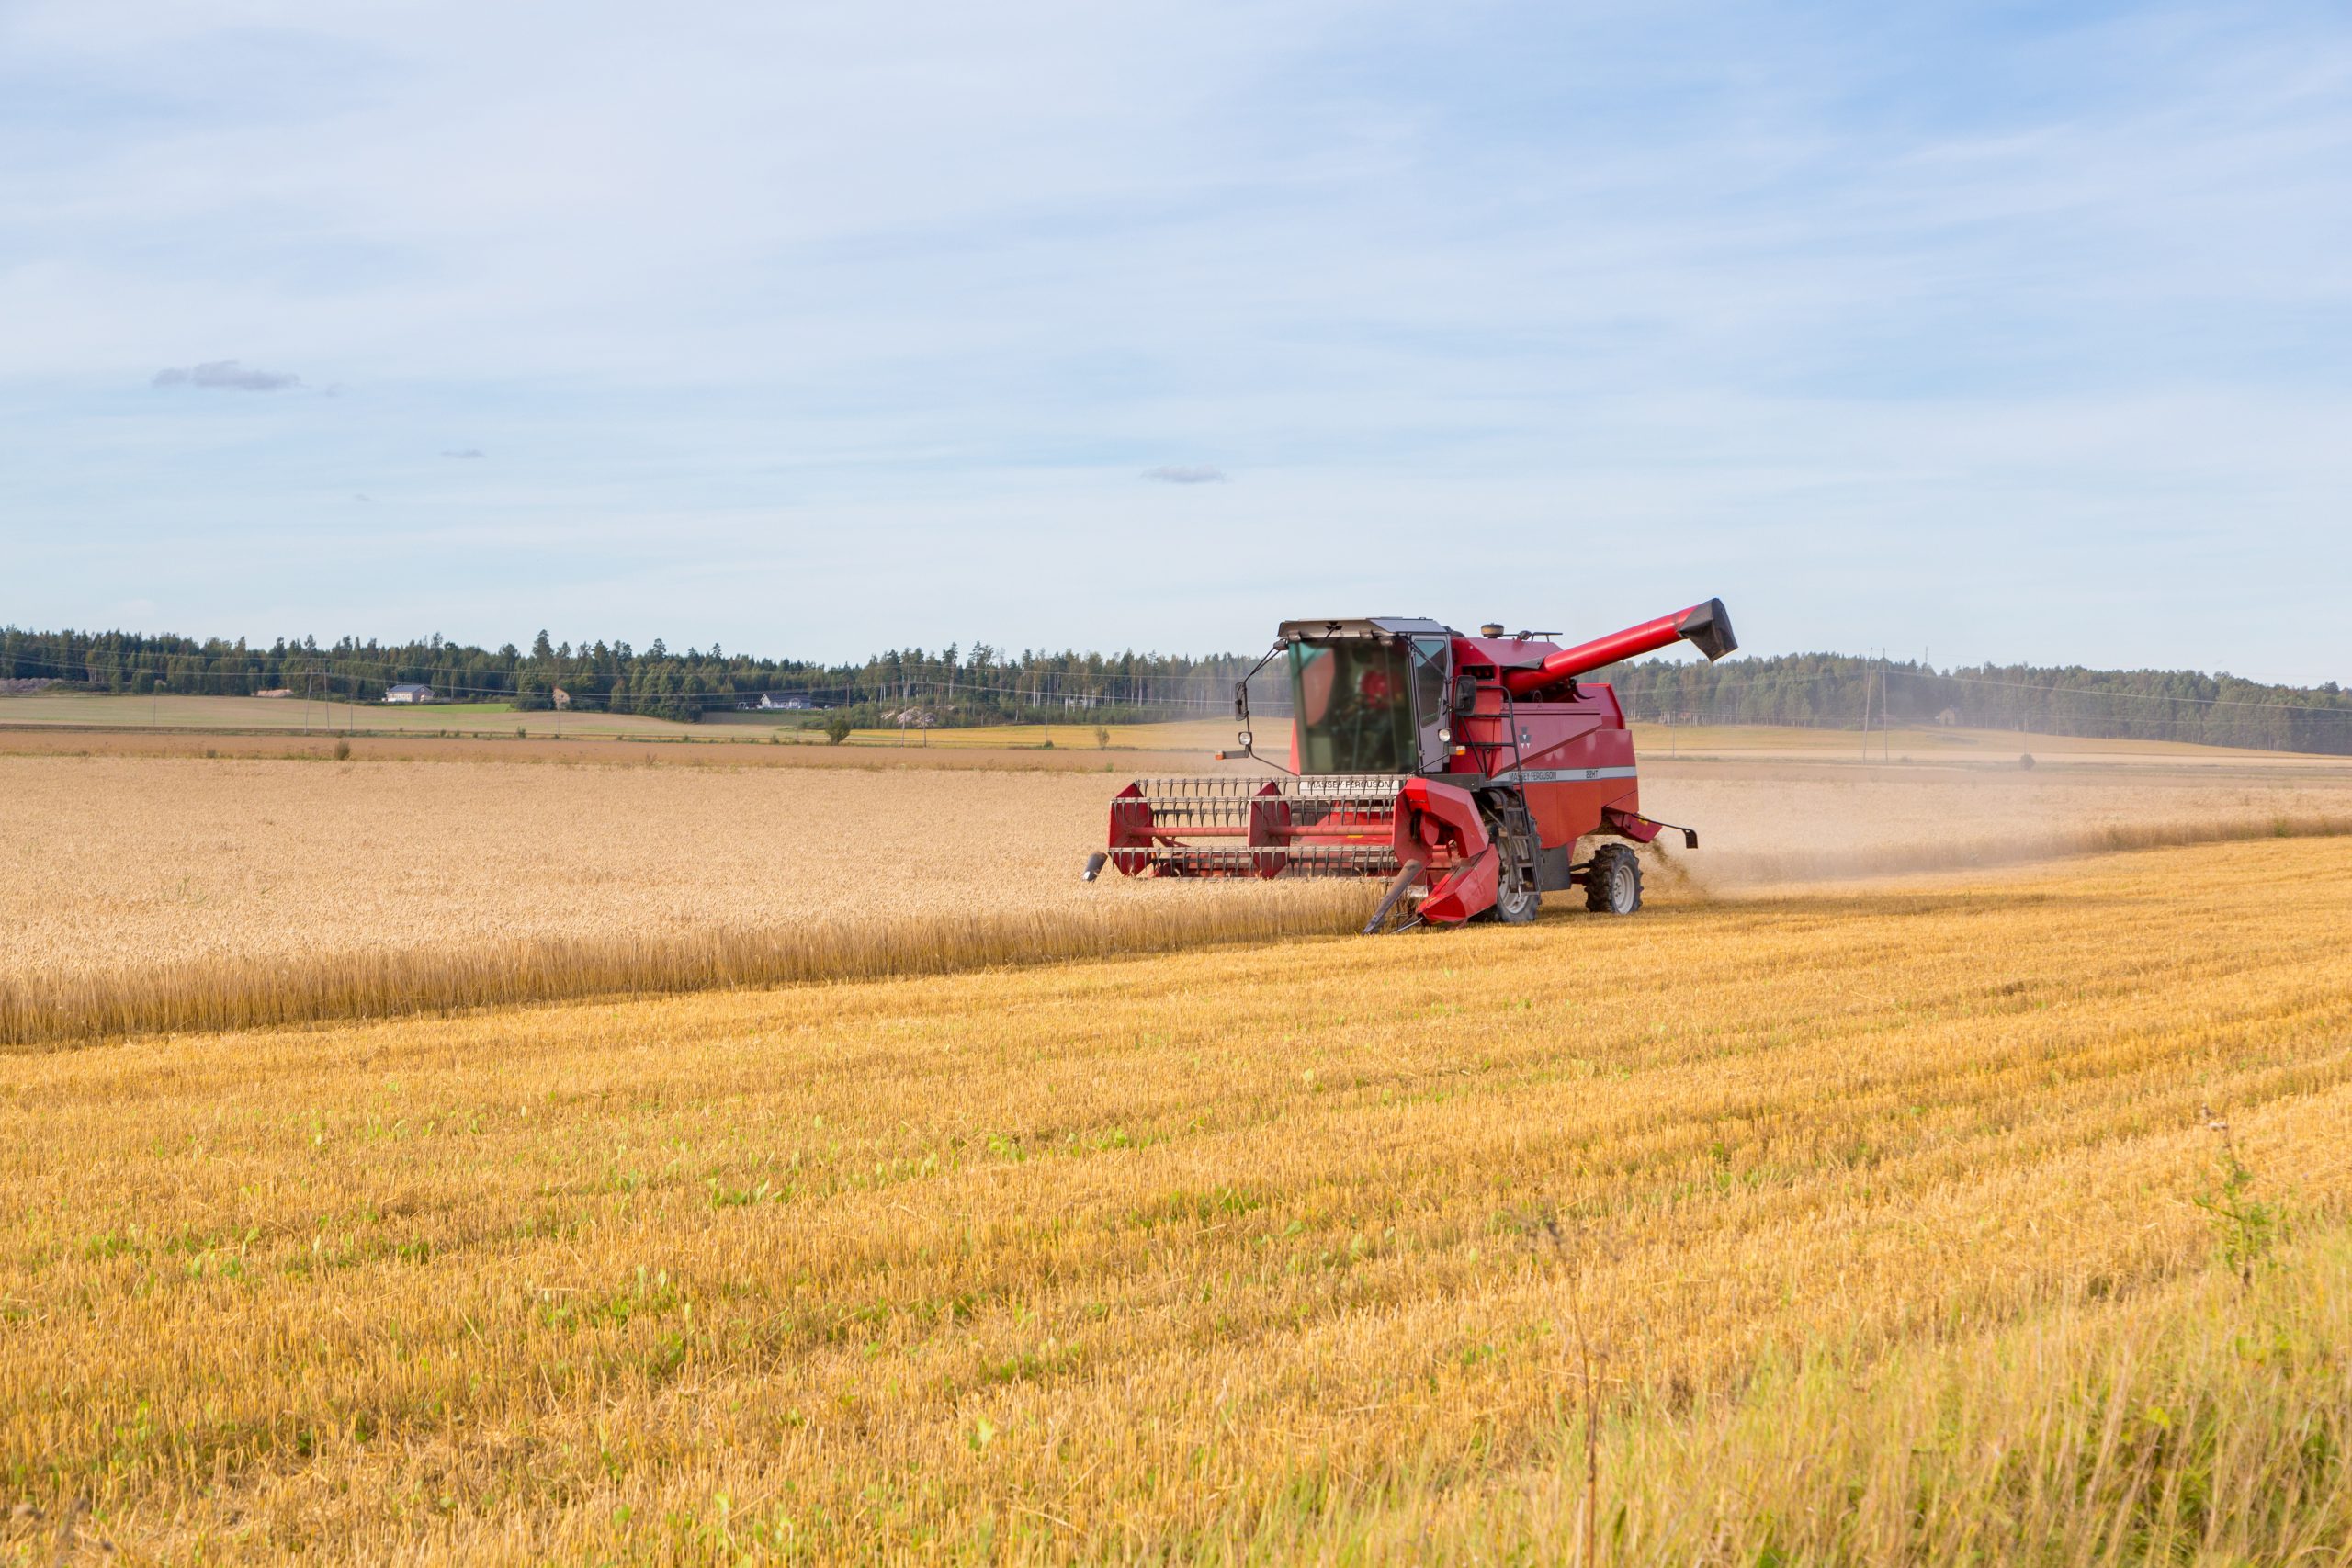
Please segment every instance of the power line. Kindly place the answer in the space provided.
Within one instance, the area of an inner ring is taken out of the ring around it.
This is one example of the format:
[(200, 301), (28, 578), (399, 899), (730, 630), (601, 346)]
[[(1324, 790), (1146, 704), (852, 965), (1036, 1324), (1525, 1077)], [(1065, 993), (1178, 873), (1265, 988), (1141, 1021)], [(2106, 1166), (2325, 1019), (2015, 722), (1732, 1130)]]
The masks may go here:
[[(858, 694), (872, 684), (880, 688), (915, 686), (1002, 695), (1044, 682), (1057, 694), (1072, 694), (1125, 701), (1103, 688), (1123, 686), (1148, 691), (1171, 687), (1221, 696), (1229, 693), (1235, 676), (1219, 673), (1130, 673), (1060, 671), (1034, 671), (1018, 666), (990, 666), (985, 672), (967, 666), (944, 675), (908, 675), (875, 666), (831, 682), (736, 687), (715, 695)], [(152, 674), (164, 681), (261, 679), (261, 671), (249, 666), (176, 671), (153, 665), (175, 660), (201, 660), (207, 656), (107, 649), (71, 662), (22, 652), (5, 656), (14, 664), (60, 672), (61, 676), (80, 679), (95, 669), (125, 675)], [(421, 682), (453, 694), (514, 695), (516, 685), (472, 685), (452, 679), (460, 667), (363, 664), (366, 674), (353, 673), (353, 667), (291, 654), (277, 661), (280, 669), (349, 682), (376, 681), (399, 684), (413, 674), (431, 678)], [(627, 666), (614, 671), (525, 668), (516, 671), (517, 684), (525, 674), (542, 677), (551, 684), (632, 678)], [(684, 679), (711, 679), (704, 671), (686, 665)], [(718, 678), (731, 681), (733, 673), (723, 664), (717, 667)], [(655, 671), (640, 668), (634, 672), (639, 679)], [(888, 700), (883, 691), (876, 691), (875, 700)]]
[[(2207, 706), (2246, 707), (2352, 717), (2352, 708), (2341, 708), (2320, 703), (2301, 704), (2139, 693), (2092, 688), (2052, 686), (2044, 687), (1952, 674), (1927, 677), (1966, 684), (2024, 691), (2048, 695), (2067, 694)], [(1918, 676), (1919, 671), (1897, 671)]]
[[(2143, 693), (2097, 688), (2036, 685), (1890, 665), (1882, 670), (1832, 671), (1805, 675), (1779, 675), (1714, 681), (1706, 685), (1707, 694), (1762, 686), (1775, 688), (1815, 684), (1830, 679), (1861, 685), (1880, 674), (1902, 674), (1912, 680), (1953, 682), (1961, 684), (2021, 691), (2042, 695), (2077, 695), (2156, 703), (2272, 710), (2352, 718), (2352, 706), (2335, 706), (2322, 701), (2305, 704)], [(1701, 681), (1707, 679), (1703, 667), (1660, 663), (1657, 670), (1698, 669)], [(1628, 666), (1629, 675), (1641, 668)]]
[[(642, 693), (644, 696), (716, 702), (770, 695), (834, 696), (849, 702), (890, 700), (889, 690), (913, 688), (994, 698), (1001, 706), (1038, 706), (1023, 691), (1042, 688), (1051, 701), (1076, 696), (1112, 705), (1221, 705), (1230, 694), (1234, 675), (1029, 671), (994, 666), (987, 673), (963, 669), (943, 676), (914, 676), (874, 669), (825, 683), (735, 685), (733, 673), (721, 665), (714, 674), (688, 666), (675, 679), (727, 682), (723, 691)], [(511, 684), (479, 685), (455, 680), (456, 667), (369, 666), (370, 673), (354, 674), (350, 667), (290, 655), (277, 662), (281, 672), (345, 682), (398, 684), (418, 675), (439, 694), (511, 699), (518, 695), (525, 674), (543, 679), (550, 689), (570, 682), (616, 681), (634, 686), (660, 670), (518, 670)], [(96, 685), (95, 671), (120, 677), (153, 676), (163, 682), (263, 680), (263, 671), (249, 665), (174, 671), (166, 661), (205, 656), (107, 651), (107, 655), (67, 662), (22, 652), (5, 656), (12, 665), (49, 671), (75, 683)]]

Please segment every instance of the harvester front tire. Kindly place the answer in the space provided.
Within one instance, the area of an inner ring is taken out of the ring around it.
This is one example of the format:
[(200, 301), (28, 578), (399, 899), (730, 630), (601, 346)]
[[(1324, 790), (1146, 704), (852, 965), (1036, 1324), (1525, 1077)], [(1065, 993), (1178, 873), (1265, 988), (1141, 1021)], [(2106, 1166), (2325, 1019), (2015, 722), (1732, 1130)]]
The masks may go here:
[(1627, 844), (1611, 843), (1595, 850), (1584, 875), (1589, 911), (1627, 916), (1640, 909), (1642, 896), (1641, 870), (1635, 852)]
[(1522, 846), (1498, 818), (1489, 812), (1486, 818), (1487, 829), (1500, 859), (1492, 917), (1500, 923), (1521, 926), (1534, 922), (1540, 914), (1541, 898), (1532, 854), (1521, 858)]
[(1507, 865), (1498, 881), (1494, 915), (1496, 919), (1503, 924), (1522, 925), (1535, 922), (1540, 911), (1541, 895), (1531, 879), (1515, 878)]

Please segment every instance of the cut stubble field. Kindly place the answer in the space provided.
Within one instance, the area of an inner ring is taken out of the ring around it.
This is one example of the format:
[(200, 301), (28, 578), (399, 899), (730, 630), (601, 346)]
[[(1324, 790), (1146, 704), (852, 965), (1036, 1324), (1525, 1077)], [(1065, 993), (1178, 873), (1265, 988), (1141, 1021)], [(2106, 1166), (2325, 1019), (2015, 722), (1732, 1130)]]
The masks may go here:
[[(2341, 1240), (2352, 1173), (2352, 841), (2116, 855), (2030, 878), (1934, 889), (1788, 895), (1410, 941), (1312, 941), (937, 978), (569, 1006), (317, 1030), (169, 1037), (15, 1058), (0, 1106), (0, 1201), (17, 1221), (0, 1276), (0, 1472), (32, 1508), (8, 1527), (20, 1556), (46, 1552), (74, 1502), (131, 1560), (291, 1554), (524, 1561), (762, 1557), (1577, 1558), (1587, 1502), (1610, 1562), (2097, 1560), (2344, 1561), (2352, 1432), (2352, 1252)], [(2290, 1220), (2248, 1243), (2198, 1199)]]
[(1115, 778), (1040, 773), (0, 756), (0, 1548), (19, 1561), (358, 1557), (431, 1561), (1097, 1558), (1774, 1562), (2352, 1561), (2352, 782), (2323, 769), (1868, 769), (1783, 760), (1645, 761), (1645, 806), (1704, 829), (1703, 851), (1652, 863), (1653, 908), (1625, 921), (1552, 907), (1534, 928), (1338, 941), (1364, 888), (1078, 883)]

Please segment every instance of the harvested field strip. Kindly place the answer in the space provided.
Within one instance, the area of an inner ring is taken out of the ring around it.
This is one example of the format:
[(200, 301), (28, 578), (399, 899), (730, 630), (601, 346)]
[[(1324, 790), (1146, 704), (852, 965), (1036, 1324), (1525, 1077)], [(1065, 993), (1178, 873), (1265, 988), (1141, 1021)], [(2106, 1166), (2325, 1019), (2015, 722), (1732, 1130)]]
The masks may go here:
[[(78, 1495), (133, 1552), (714, 1561), (738, 1556), (1454, 1556), (1573, 1518), (1581, 1479), (1567, 1323), (1579, 1314), (1603, 1359), (1603, 1515), (1625, 1561), (2020, 1560), (2052, 1540), (2199, 1539), (2211, 1557), (2273, 1561), (2315, 1540), (2343, 1494), (2346, 1428), (2339, 1231), (2352, 1195), (2352, 840), (2140, 852), (1973, 888), (1818, 894), (1389, 942), (1303, 942), (1083, 964), (248, 1034), (187, 1036), (11, 1058), (0, 1103), (0, 1204), (17, 1221), (0, 1258), (0, 1466), (46, 1517)], [(2312, 1240), (2264, 1264), (2251, 1291), (2212, 1275), (2217, 1144), (2205, 1107), (2225, 1115), (2256, 1197)]]
[(956, 748), (773, 741), (756, 735), (727, 734), (691, 742), (656, 736), (442, 735), (432, 731), (306, 737), (281, 731), (104, 729), (7, 726), (0, 721), (0, 756), (150, 758), (339, 761), (338, 745), (354, 762), (435, 761), (686, 767), (1052, 773), (1057, 773), (1241, 772), (1173, 739), (1156, 746), (1143, 742), (1103, 750), (971, 745)]
[(876, 979), (1356, 931), (1367, 919), (1380, 891), (1375, 884), (1326, 882), (1236, 889), (1202, 889), (1187, 903), (905, 917), (885, 921), (824, 920), (789, 929), (605, 938), (554, 938), (444, 949), (379, 951), (300, 958), (224, 958), (164, 962), (124, 972), (75, 974), (53, 980), (0, 981), (0, 1047), (25, 1048), (164, 1032), (236, 1030), (283, 1024), (400, 1016), (603, 996), (675, 993), (802, 982)]
[(2057, 860), (2080, 855), (2272, 839), (2302, 839), (2352, 835), (2352, 813), (2310, 812), (2101, 823), (2066, 829), (2018, 830), (1998, 836), (1862, 847), (1812, 847), (1780, 852), (1739, 851), (1703, 862), (1693, 874), (1708, 885), (1777, 884), (1995, 868)]

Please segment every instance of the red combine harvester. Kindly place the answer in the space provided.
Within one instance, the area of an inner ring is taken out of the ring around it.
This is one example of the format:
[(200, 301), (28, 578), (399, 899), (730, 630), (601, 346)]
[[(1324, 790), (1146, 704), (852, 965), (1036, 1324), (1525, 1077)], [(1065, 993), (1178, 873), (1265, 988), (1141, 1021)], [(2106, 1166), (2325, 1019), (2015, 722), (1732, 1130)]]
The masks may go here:
[[(1579, 686), (1579, 675), (1687, 639), (1712, 661), (1736, 648), (1726, 610), (1718, 599), (1571, 648), (1490, 625), (1470, 637), (1432, 621), (1392, 618), (1288, 622), (1255, 670), (1286, 657), (1293, 703), (1289, 776), (1137, 779), (1111, 802), (1108, 849), (1091, 857), (1084, 874), (1093, 881), (1106, 861), (1125, 875), (1387, 877), (1391, 883), (1365, 932), (1377, 931), (1402, 902), (1419, 900), (1399, 930), (1425, 922), (1453, 926), (1487, 913), (1510, 924), (1533, 920), (1543, 894), (1582, 886), (1589, 909), (1625, 915), (1640, 908), (1642, 877), (1634, 848), (1670, 827), (1640, 815), (1632, 735), (1610, 685)], [(1241, 749), (1218, 757), (1255, 760), (1245, 680), (1235, 688)], [(1604, 840), (1578, 861), (1578, 845), (1589, 838)], [(1675, 829), (1695, 849), (1696, 830)]]

